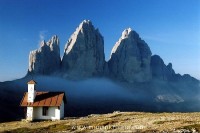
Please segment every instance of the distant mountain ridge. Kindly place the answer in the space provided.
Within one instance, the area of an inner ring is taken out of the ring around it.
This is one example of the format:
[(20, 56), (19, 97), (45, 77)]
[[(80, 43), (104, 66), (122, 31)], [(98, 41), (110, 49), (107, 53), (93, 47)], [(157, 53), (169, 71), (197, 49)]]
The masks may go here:
[(29, 65), (28, 74), (51, 75), (58, 75), (65, 78), (74, 79), (84, 78), (99, 77), (106, 77), (129, 83), (138, 82), (148, 82), (154, 79), (157, 79), (166, 81), (189, 80), (197, 80), (189, 75), (180, 76), (180, 74), (176, 74), (172, 67), (172, 64), (165, 65), (161, 57), (157, 55), (152, 55), (151, 51), (148, 45), (145, 41), (140, 38), (139, 34), (134, 31), (130, 28), (124, 30), (120, 39), (116, 43), (113, 48), (111, 52), (111, 56), (108, 62), (105, 61), (104, 46), (104, 39), (99, 30), (95, 28), (90, 20), (83, 20), (77, 28), (75, 32), (71, 36), (65, 46), (64, 54), (61, 60), (60, 55), (59, 39), (56, 35), (51, 38), (48, 42), (42, 41), (39, 49), (30, 52), (29, 59)]

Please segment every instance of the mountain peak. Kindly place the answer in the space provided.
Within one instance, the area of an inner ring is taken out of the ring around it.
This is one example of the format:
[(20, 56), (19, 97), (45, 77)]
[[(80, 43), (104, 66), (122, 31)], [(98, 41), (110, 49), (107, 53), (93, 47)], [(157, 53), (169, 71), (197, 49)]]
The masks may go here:
[(128, 36), (130, 33), (131, 32), (133, 31), (130, 27), (126, 29), (122, 32), (122, 37), (124, 38)]
[(92, 24), (90, 20), (83, 20), (85, 21), (81, 22), (75, 32), (73, 33), (65, 46), (64, 55), (62, 61), (62, 68), (67, 74), (68, 72), (68, 76), (75, 77), (80, 77), (82, 76), (89, 77), (93, 75), (101, 75), (104, 71), (105, 58), (104, 51), (104, 41), (102, 36), (98, 30)]
[(55, 36), (51, 36), (53, 37), (46, 43), (51, 44), (57, 44), (58, 46), (59, 42), (59, 39), (57, 35), (53, 35)]
[(91, 24), (91, 21), (89, 20), (84, 20), (83, 19), (82, 24)]
[(57, 35), (53, 35), (51, 39), (53, 43), (54, 42), (58, 42), (59, 40), (59, 39)]
[(88, 27), (90, 27), (94, 28), (94, 26), (93, 26), (91, 21), (89, 20), (83, 20), (80, 24), (78, 28), (78, 30), (84, 29), (88, 29)]
[(40, 49), (35, 50), (30, 52), (29, 57), (29, 70), (27, 70), (31, 73), (40, 74), (51, 74), (59, 70), (60, 66), (61, 59), (60, 58), (60, 53), (59, 40), (57, 36), (55, 35), (46, 43), (44, 39), (40, 44), (41, 44), (39, 48)]
[(46, 45), (45, 39), (44, 41), (43, 39), (40, 43), (40, 47), (44, 47), (42, 46)]
[(133, 30), (129, 27), (130, 28), (125, 29), (122, 33), (121, 39), (130, 38), (128, 37), (135, 38), (139, 38), (139, 35)]
[(149, 81), (151, 78), (150, 62), (151, 56), (151, 51), (147, 44), (142, 40), (140, 38), (138, 34), (130, 28), (126, 28), (122, 33), (122, 35), (119, 40), (114, 46), (111, 52), (111, 56), (109, 61), (108, 64), (110, 70), (113, 76), (119, 78), (120, 80), (124, 80), (130, 82), (142, 82)]
[(176, 80), (177, 76), (175, 73), (175, 72), (172, 67), (172, 63), (170, 63), (167, 65), (165, 65), (165, 64), (161, 57), (157, 55), (153, 55), (151, 58), (151, 64), (152, 74), (153, 78), (158, 79), (166, 80), (171, 81)]
[(167, 67), (171, 69), (172, 69), (172, 63), (168, 63)]
[(57, 35), (56, 35), (52, 36), (52, 37), (47, 43), (48, 46), (50, 47), (51, 51), (55, 50), (59, 53), (60, 52), (59, 43), (59, 39)]

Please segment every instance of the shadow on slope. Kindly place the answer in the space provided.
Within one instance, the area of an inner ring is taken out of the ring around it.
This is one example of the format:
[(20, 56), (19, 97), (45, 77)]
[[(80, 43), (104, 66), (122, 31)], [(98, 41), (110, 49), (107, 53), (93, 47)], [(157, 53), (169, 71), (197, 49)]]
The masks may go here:
[[(190, 85), (182, 83), (171, 83), (158, 81), (154, 81), (147, 83), (140, 84), (136, 83), (133, 84), (119, 83), (106, 79), (101, 78), (95, 79), (90, 79), (79, 81), (72, 81), (56, 77), (41, 76), (37, 76), (33, 79), (37, 81), (37, 91), (65, 91), (67, 98), (67, 104), (65, 110), (65, 116), (83, 116), (91, 114), (96, 114), (109, 113), (115, 111), (134, 111), (157, 112), (177, 112), (200, 111), (199, 100), (199, 86), (194, 85), (192, 84)], [(0, 83), (0, 103), (2, 106), (0, 109), (0, 120), (3, 121), (17, 120), (23, 118), (24, 115), (23, 108), (19, 107), (21, 100), (23, 96), (23, 93), (27, 91), (27, 82), (32, 78), (26, 77), (21, 79), (10, 82), (6, 82)]]

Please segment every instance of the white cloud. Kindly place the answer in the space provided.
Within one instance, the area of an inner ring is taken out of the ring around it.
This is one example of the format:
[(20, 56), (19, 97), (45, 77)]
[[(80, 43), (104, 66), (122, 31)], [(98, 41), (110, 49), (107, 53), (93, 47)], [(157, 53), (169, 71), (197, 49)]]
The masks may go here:
[(46, 34), (49, 32), (46, 30), (41, 30), (39, 33), (39, 44), (40, 46), (40, 42), (44, 40), (45, 40)]

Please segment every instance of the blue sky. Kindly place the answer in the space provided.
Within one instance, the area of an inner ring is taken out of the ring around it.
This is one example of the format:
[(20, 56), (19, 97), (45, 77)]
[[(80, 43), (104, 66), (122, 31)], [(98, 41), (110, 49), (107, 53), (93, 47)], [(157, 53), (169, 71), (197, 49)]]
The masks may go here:
[(124, 29), (130, 27), (136, 31), (149, 45), (153, 54), (157, 54), (161, 56), (166, 64), (172, 62), (174, 70), (178, 73), (183, 74), (187, 73), (199, 79), (200, 79), (200, 0), (0, 0), (0, 81), (12, 80), (14, 79), (23, 77), (26, 73), (28, 68), (28, 56), (30, 51), (38, 48), (39, 42), (43, 39), (48, 40), (55, 34), (60, 37), (61, 56), (63, 55), (64, 47), (68, 39), (82, 20), (87, 19), (91, 20), (94, 26), (98, 28), (104, 37), (104, 43), (106, 59), (108, 61), (112, 47), (119, 38)]

